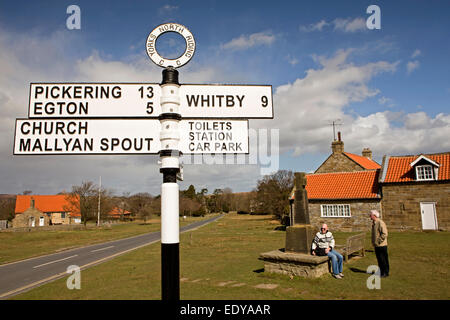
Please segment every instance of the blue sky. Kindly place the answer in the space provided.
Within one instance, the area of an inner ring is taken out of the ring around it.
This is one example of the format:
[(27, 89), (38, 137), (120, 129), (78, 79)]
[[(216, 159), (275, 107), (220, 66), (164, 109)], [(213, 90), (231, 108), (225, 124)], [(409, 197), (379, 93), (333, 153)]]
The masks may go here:
[[(28, 83), (33, 82), (83, 81), (87, 82), (130, 81), (160, 82), (160, 71), (145, 55), (145, 41), (150, 31), (160, 23), (175, 22), (185, 25), (194, 34), (197, 45), (195, 56), (188, 65), (180, 69), (180, 81), (187, 83), (269, 84), (273, 86), (275, 119), (268, 121), (251, 120), (250, 127), (279, 130), (280, 168), (298, 171), (314, 171), (329, 154), (333, 133), (329, 122), (338, 118), (344, 123), (337, 129), (342, 131), (346, 151), (359, 154), (364, 147), (371, 147), (378, 162), (386, 154), (414, 154), (450, 151), (450, 104), (450, 42), (449, 1), (141, 1), (1, 1), (0, 6), (0, 93), (1, 136), (6, 138), (0, 145), (2, 168), (0, 175), (0, 193), (18, 193), (28, 189), (36, 193), (55, 193), (86, 180), (97, 180), (100, 174), (104, 184), (118, 193), (148, 191), (155, 194), (159, 192), (160, 177), (156, 165), (157, 157), (15, 157), (11, 156), (14, 119), (27, 116)], [(262, 176), (258, 165), (239, 165), (195, 166), (186, 166), (182, 189), (191, 183), (210, 189), (229, 187), (236, 191), (250, 191)], [(381, 8), (381, 30), (369, 30), (365, 25), (368, 16), (365, 9), (374, 3)], [(81, 10), (81, 30), (67, 30), (67, 6), (77, 4)], [(175, 47), (166, 39), (161, 48), (165, 52), (177, 52), (175, 37)]]

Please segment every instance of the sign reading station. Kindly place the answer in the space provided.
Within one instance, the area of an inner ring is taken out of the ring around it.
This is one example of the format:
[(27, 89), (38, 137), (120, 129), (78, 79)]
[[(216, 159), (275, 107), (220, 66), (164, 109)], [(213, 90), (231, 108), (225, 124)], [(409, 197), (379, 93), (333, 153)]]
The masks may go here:
[[(156, 154), (162, 149), (160, 140), (161, 124), (157, 119), (148, 120), (136, 119), (62, 119), (58, 120), (16, 119), (14, 150), (14, 155), (44, 155), (123, 154)], [(179, 150), (184, 154), (204, 154), (219, 153), (244, 154), (248, 153), (248, 120), (196, 120), (182, 120), (179, 124), (180, 137)]]
[[(161, 87), (154, 83), (32, 83), (30, 87), (29, 108), (29, 118), (157, 118), (161, 112)], [(203, 85), (189, 84), (180, 86), (179, 92), (180, 96), (180, 113), (183, 118), (240, 118), (244, 119), (261, 118), (273, 118), (272, 89), (271, 85)]]

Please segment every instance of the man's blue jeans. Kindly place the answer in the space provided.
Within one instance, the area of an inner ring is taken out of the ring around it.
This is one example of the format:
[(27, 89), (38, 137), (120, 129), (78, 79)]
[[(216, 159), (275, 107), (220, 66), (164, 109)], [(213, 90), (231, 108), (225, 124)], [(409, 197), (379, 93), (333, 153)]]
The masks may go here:
[(343, 269), (343, 256), (338, 252), (334, 250), (330, 250), (327, 255), (331, 260), (332, 264), (332, 268), (333, 274), (337, 274), (342, 273)]

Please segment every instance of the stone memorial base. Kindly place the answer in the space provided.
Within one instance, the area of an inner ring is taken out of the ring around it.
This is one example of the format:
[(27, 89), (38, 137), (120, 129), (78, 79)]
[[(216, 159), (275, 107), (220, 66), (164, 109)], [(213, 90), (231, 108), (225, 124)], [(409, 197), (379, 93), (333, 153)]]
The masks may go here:
[(308, 254), (300, 253), (286, 252), (279, 250), (272, 251), (260, 254), (259, 260), (264, 261), (264, 271), (271, 273), (276, 273), (295, 276), (299, 276), (309, 278), (317, 278), (325, 274), (330, 272), (330, 269), (327, 256), (315, 256)]
[(300, 253), (309, 254), (311, 249), (311, 245), (315, 236), (315, 232), (314, 228), (310, 225), (301, 224), (297, 224), (286, 228), (286, 239), (285, 248), (286, 252)]

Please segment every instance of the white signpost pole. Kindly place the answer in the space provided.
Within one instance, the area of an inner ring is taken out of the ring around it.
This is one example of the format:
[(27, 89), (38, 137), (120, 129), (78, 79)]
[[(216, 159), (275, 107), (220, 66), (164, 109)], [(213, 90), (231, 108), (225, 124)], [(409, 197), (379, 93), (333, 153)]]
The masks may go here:
[[(161, 272), (162, 300), (180, 300), (179, 269), (179, 188), (177, 182), (177, 175), (180, 171), (179, 158), (179, 146), (180, 136), (178, 127), (181, 116), (179, 112), (180, 101), (178, 77), (178, 72), (175, 68), (181, 67), (191, 59), (195, 51), (195, 41), (191, 32), (183, 25), (172, 23), (166, 23), (155, 28), (148, 36), (146, 46), (148, 56), (156, 64), (165, 68), (162, 73), (163, 77), (161, 85), (162, 92), (160, 101), (162, 112), (159, 117), (161, 124), (161, 131), (160, 135), (161, 147), (160, 155), (161, 159), (161, 166), (160, 170), (163, 175), (163, 182), (161, 190)], [(186, 43), (185, 51), (179, 58), (172, 60), (161, 57), (156, 50), (156, 42), (159, 36), (166, 32), (175, 32), (183, 36)]]
[(161, 159), (161, 166), (160, 171), (163, 175), (163, 181), (161, 189), (161, 265), (162, 287), (162, 300), (179, 300), (180, 289), (179, 288), (179, 187), (177, 183), (177, 175), (180, 171), (179, 158), (179, 145), (180, 135), (178, 129), (179, 122), (182, 116), (178, 114), (180, 101), (179, 96), (178, 71), (172, 68), (165, 68), (163, 72), (161, 103), (162, 113), (159, 118), (161, 123), (161, 131), (160, 135), (161, 147), (160, 155)]

